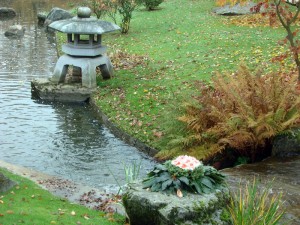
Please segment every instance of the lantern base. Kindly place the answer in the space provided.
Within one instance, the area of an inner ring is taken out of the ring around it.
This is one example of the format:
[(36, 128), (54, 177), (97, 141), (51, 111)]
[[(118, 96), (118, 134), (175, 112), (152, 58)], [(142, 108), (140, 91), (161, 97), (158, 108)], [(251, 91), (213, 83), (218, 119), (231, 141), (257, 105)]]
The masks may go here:
[(88, 88), (97, 88), (96, 77), (96, 68), (100, 66), (100, 70), (104, 67), (109, 68), (105, 70), (102, 76), (106, 79), (112, 77), (113, 73), (111, 61), (107, 56), (103, 55), (95, 57), (76, 57), (68, 55), (63, 55), (57, 61), (51, 81), (58, 84), (60, 83), (64, 83), (65, 81), (69, 66), (74, 66), (80, 68), (81, 72), (82, 86)]

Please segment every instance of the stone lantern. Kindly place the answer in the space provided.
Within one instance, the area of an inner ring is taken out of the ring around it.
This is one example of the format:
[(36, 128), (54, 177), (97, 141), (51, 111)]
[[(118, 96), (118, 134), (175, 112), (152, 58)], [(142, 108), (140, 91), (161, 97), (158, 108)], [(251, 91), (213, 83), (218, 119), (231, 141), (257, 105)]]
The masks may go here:
[(120, 27), (110, 22), (98, 20), (97, 18), (91, 16), (91, 10), (87, 7), (79, 7), (77, 16), (71, 19), (55, 21), (49, 25), (50, 28), (67, 34), (67, 43), (62, 46), (62, 50), (65, 54), (60, 57), (57, 62), (54, 71), (51, 82), (59, 84), (60, 83), (64, 83), (65, 81), (69, 66), (73, 66), (76, 70), (80, 69), (82, 87), (89, 88), (94, 88), (97, 86), (96, 81), (96, 68), (99, 67), (103, 78), (107, 79), (111, 77), (113, 73), (113, 68), (110, 60), (106, 55), (106, 47), (101, 45), (102, 34), (118, 30)]

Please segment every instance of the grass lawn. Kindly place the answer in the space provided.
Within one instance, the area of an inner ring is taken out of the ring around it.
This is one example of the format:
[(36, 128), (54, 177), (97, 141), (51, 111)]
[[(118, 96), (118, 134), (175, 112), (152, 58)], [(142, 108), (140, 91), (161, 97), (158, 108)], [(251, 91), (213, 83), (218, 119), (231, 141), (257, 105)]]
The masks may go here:
[(34, 224), (38, 225), (51, 224), (63, 224), (67, 225), (74, 224), (91, 224), (103, 225), (124, 224), (125, 219), (123, 217), (116, 215), (108, 214), (98, 211), (89, 209), (83, 206), (73, 204), (64, 199), (57, 198), (28, 179), (15, 175), (5, 170), (0, 168), (0, 173), (2, 173), (9, 178), (17, 182), (19, 184), (6, 193), (0, 193), (0, 224), (6, 225), (15, 224)]
[[(235, 71), (239, 65), (243, 62), (251, 68), (261, 67), (268, 70), (272, 67), (271, 58), (284, 51), (285, 47), (279, 46), (277, 42), (285, 37), (285, 31), (281, 28), (274, 28), (267, 26), (244, 26), (238, 23), (236, 18), (233, 25), (232, 18), (217, 16), (211, 13), (211, 9), (215, 6), (215, 2), (211, 0), (194, 1), (190, 0), (167, 0), (160, 5), (160, 10), (148, 11), (140, 7), (134, 12), (129, 32), (126, 36), (118, 33), (104, 35), (103, 40), (105, 45), (109, 46), (108, 52), (115, 56), (119, 50), (128, 53), (124, 63), (122, 58), (117, 58), (114, 63), (122, 65), (115, 72), (114, 78), (107, 80), (98, 79), (99, 91), (96, 96), (97, 104), (112, 121), (125, 131), (158, 150), (162, 151), (161, 157), (169, 157), (173, 154), (197, 154), (192, 152), (168, 152), (167, 144), (173, 131), (169, 131), (170, 127), (178, 127), (177, 132), (185, 132), (179, 129), (180, 125), (175, 121), (178, 114), (177, 108), (186, 102), (191, 100), (191, 94), (195, 94), (193, 86), (193, 80), (209, 80), (217, 71), (222, 73)], [(129, 64), (138, 60), (142, 64), (136, 63), (133, 67)]]

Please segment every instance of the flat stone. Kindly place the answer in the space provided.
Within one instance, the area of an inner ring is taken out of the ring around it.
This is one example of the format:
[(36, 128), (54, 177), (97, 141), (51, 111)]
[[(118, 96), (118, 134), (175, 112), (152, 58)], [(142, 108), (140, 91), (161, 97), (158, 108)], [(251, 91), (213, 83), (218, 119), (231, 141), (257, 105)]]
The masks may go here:
[(14, 26), (10, 26), (8, 30), (4, 33), (5, 36), (9, 38), (22, 38), (24, 36), (25, 32), (25, 28), (20, 25), (12, 25)]
[(8, 20), (14, 18), (16, 15), (16, 11), (12, 8), (0, 7), (0, 20)]
[(212, 10), (212, 12), (216, 13), (217, 15), (230, 16), (241, 15), (252, 14), (256, 12), (251, 11), (251, 8), (255, 7), (258, 4), (253, 2), (248, 2), (244, 4), (242, 4), (238, 3), (232, 6), (229, 4), (226, 5), (221, 7), (217, 7)]
[(96, 88), (88, 88), (84, 87), (79, 83), (66, 84), (66, 83), (57, 84), (53, 83), (50, 79), (35, 79), (35, 80), (31, 82), (32, 92), (33, 97), (42, 99), (43, 100), (53, 101), (70, 102), (83, 102), (87, 101), (90, 97), (96, 90)]
[(123, 203), (131, 225), (162, 225), (185, 224), (200, 224), (204, 225), (219, 224), (217, 225), (227, 224), (227, 222), (221, 220), (221, 215), (229, 200), (229, 190), (225, 188), (215, 191), (214, 193), (201, 195), (193, 194), (189, 193), (181, 199), (175, 195), (168, 195), (158, 192), (153, 192), (143, 189), (141, 183), (129, 184), (129, 188), (123, 196)]

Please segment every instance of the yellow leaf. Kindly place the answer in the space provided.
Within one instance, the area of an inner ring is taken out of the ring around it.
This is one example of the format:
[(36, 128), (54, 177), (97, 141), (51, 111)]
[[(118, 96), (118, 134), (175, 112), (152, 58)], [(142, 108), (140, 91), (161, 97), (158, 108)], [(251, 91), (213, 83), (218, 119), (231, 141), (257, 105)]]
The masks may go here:
[(183, 195), (180, 189), (177, 189), (177, 195), (180, 199), (181, 197), (182, 199)]

